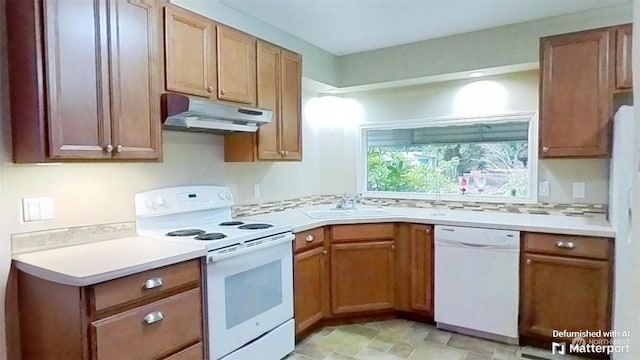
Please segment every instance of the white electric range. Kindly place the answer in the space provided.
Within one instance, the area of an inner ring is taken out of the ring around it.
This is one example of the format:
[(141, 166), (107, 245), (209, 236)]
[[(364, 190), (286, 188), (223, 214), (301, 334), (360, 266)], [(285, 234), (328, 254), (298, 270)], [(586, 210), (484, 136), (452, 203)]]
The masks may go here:
[(229, 188), (217, 186), (181, 186), (148, 191), (135, 195), (136, 227), (138, 235), (174, 241), (203, 244), (207, 249), (207, 285), (206, 298), (209, 338), (209, 357), (214, 360), (281, 359), (294, 350), (292, 242), (294, 238), (291, 225), (236, 221), (232, 219), (233, 198)]

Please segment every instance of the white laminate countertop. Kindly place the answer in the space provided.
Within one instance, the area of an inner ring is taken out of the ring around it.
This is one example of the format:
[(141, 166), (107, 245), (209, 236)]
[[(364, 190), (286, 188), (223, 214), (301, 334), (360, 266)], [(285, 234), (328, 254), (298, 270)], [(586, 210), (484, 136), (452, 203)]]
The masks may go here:
[[(474, 227), (571, 235), (576, 235), (606, 237), (615, 237), (615, 230), (603, 217), (542, 215), (463, 210), (440, 210), (444, 215), (439, 216), (434, 214), (437, 210), (429, 208), (381, 207), (388, 212), (385, 216), (339, 217), (316, 219), (309, 217), (305, 212), (317, 210), (328, 210), (334, 207), (333, 205), (320, 205), (264, 214), (243, 218), (248, 220), (278, 223), (287, 223), (292, 225), (295, 233), (322, 226), (340, 224), (374, 223), (387, 222), (406, 222), (439, 225)], [(375, 206), (359, 206), (358, 209), (375, 209)]]
[(105, 241), (41, 251), (14, 255), (13, 259), (18, 269), (34, 276), (54, 282), (74, 286), (86, 286), (144, 271), (204, 256), (207, 254), (204, 246), (174, 242), (165, 240), (140, 237), (129, 237), (120, 239)]

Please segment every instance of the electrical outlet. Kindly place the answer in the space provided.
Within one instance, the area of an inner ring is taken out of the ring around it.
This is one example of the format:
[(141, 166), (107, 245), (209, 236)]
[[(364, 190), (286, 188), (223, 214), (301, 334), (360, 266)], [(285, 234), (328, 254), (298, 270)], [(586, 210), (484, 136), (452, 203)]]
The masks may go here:
[(579, 199), (585, 198), (586, 192), (586, 186), (584, 182), (576, 182), (572, 183), (572, 197), (575, 198), (581, 198)]
[(542, 181), (539, 183), (538, 194), (540, 196), (548, 197), (550, 192), (550, 186), (548, 181)]
[(260, 196), (260, 185), (258, 184), (254, 184), (253, 187), (253, 197), (255, 198), (259, 198)]

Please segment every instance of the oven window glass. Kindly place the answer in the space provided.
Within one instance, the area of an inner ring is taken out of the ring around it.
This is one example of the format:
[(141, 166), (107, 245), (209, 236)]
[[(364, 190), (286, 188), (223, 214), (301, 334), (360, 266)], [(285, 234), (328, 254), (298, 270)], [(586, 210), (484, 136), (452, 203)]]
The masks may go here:
[(225, 278), (226, 329), (229, 329), (269, 310), (277, 306), (282, 303), (282, 277), (281, 259)]

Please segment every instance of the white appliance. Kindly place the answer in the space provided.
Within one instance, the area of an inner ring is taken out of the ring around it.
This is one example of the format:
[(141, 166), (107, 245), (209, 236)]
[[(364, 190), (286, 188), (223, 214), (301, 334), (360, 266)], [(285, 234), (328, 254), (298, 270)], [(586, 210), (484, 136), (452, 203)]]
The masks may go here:
[(139, 235), (175, 241), (201, 244), (208, 249), (206, 298), (209, 335), (209, 358), (213, 360), (274, 359), (281, 359), (294, 350), (292, 243), (294, 238), (291, 225), (281, 225), (236, 221), (231, 218), (232, 195), (228, 188), (215, 186), (185, 186), (160, 189), (140, 193), (135, 195), (136, 219), (136, 228)]
[(459, 332), (514, 344), (518, 342), (519, 268), (520, 235), (518, 231), (509, 231), (437, 225), (435, 229), (435, 262), (434, 317), (438, 328)]
[[(630, 230), (631, 224), (631, 212), (633, 201), (632, 190), (636, 168), (634, 161), (634, 108), (629, 106), (621, 106), (614, 116), (613, 125), (613, 138), (612, 155), (610, 165), (609, 200), (608, 219), (616, 232), (615, 247), (613, 328), (620, 332), (632, 329), (634, 322), (632, 314), (636, 312), (636, 306), (633, 302), (633, 290), (634, 286), (632, 280), (636, 275), (632, 263), (632, 258), (634, 251), (631, 244), (632, 238)], [(614, 358), (619, 359), (630, 354), (614, 353)], [(629, 337), (620, 337), (617, 341), (628, 341)]]

